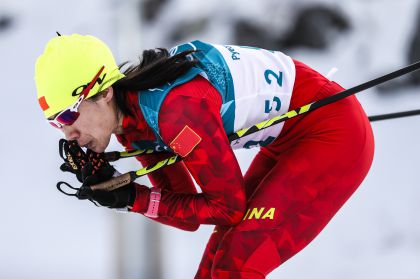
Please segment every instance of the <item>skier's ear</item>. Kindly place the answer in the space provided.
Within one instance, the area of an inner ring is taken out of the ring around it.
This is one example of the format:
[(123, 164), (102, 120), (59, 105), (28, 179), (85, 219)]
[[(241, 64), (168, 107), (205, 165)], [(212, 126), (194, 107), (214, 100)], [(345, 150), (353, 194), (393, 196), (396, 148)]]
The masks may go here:
[(104, 99), (107, 103), (111, 101), (113, 97), (114, 94), (113, 89), (112, 87), (108, 87), (107, 89), (100, 93), (102, 98), (104, 98)]

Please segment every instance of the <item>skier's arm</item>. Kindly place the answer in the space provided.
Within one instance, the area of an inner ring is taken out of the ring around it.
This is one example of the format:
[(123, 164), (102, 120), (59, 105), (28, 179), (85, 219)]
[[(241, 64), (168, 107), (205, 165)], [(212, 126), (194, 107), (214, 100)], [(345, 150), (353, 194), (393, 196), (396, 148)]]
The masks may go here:
[[(160, 131), (164, 141), (169, 144), (180, 132), (187, 125), (201, 137), (201, 141), (191, 153), (184, 158), (185, 165), (202, 190), (200, 194), (177, 193), (163, 188), (158, 215), (176, 220), (182, 220), (197, 224), (213, 224), (232, 225), (241, 221), (245, 208), (245, 194), (243, 177), (224, 130), (220, 114), (221, 98), (219, 94), (207, 81), (200, 77), (190, 82), (173, 89), (166, 98), (160, 110), (159, 123)], [(133, 210), (138, 212), (145, 213), (149, 202), (150, 189), (139, 186)]]
[[(148, 174), (148, 177), (154, 187), (164, 188), (174, 192), (185, 193), (197, 193), (195, 186), (188, 171), (183, 163), (180, 162), (175, 164)], [(190, 223), (183, 220), (174, 220), (169, 217), (160, 216), (152, 219), (166, 225), (172, 226), (183, 230), (194, 231), (198, 229), (199, 225)], [(155, 153), (135, 157), (141, 163), (143, 167), (149, 166), (174, 155), (170, 153)], [(127, 151), (134, 149), (130, 141), (123, 137), (117, 135), (117, 138)], [(148, 187), (134, 183), (137, 191), (141, 191), (142, 192), (147, 191)]]

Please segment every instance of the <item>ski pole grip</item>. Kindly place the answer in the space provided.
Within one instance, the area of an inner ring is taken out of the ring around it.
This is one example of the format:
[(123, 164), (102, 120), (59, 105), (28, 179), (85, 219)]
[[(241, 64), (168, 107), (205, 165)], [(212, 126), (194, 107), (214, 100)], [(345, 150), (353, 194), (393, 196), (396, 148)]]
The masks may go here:
[(107, 181), (94, 185), (90, 186), (90, 187), (93, 191), (97, 190), (101, 190), (110, 191), (117, 189), (126, 185), (134, 181), (136, 177), (134, 172), (129, 172), (127, 173), (117, 177), (115, 177)]

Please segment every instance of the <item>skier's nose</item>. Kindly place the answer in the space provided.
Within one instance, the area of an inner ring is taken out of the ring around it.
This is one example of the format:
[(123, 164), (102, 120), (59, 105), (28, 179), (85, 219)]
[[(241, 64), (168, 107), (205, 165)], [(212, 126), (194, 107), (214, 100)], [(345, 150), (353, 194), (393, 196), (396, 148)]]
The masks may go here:
[(77, 129), (73, 128), (75, 127), (64, 125), (66, 126), (63, 126), (62, 130), (65, 136), (66, 140), (70, 141), (73, 140), (77, 140), (79, 138), (80, 134)]

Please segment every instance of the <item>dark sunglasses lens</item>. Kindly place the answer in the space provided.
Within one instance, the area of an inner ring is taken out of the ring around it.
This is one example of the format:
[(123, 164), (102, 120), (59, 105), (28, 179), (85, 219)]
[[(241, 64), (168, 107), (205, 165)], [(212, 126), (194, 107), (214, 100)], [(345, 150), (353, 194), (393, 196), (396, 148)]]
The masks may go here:
[(56, 120), (60, 123), (64, 125), (71, 125), (76, 121), (79, 116), (79, 112), (75, 112), (68, 109), (60, 114), (57, 118)]

